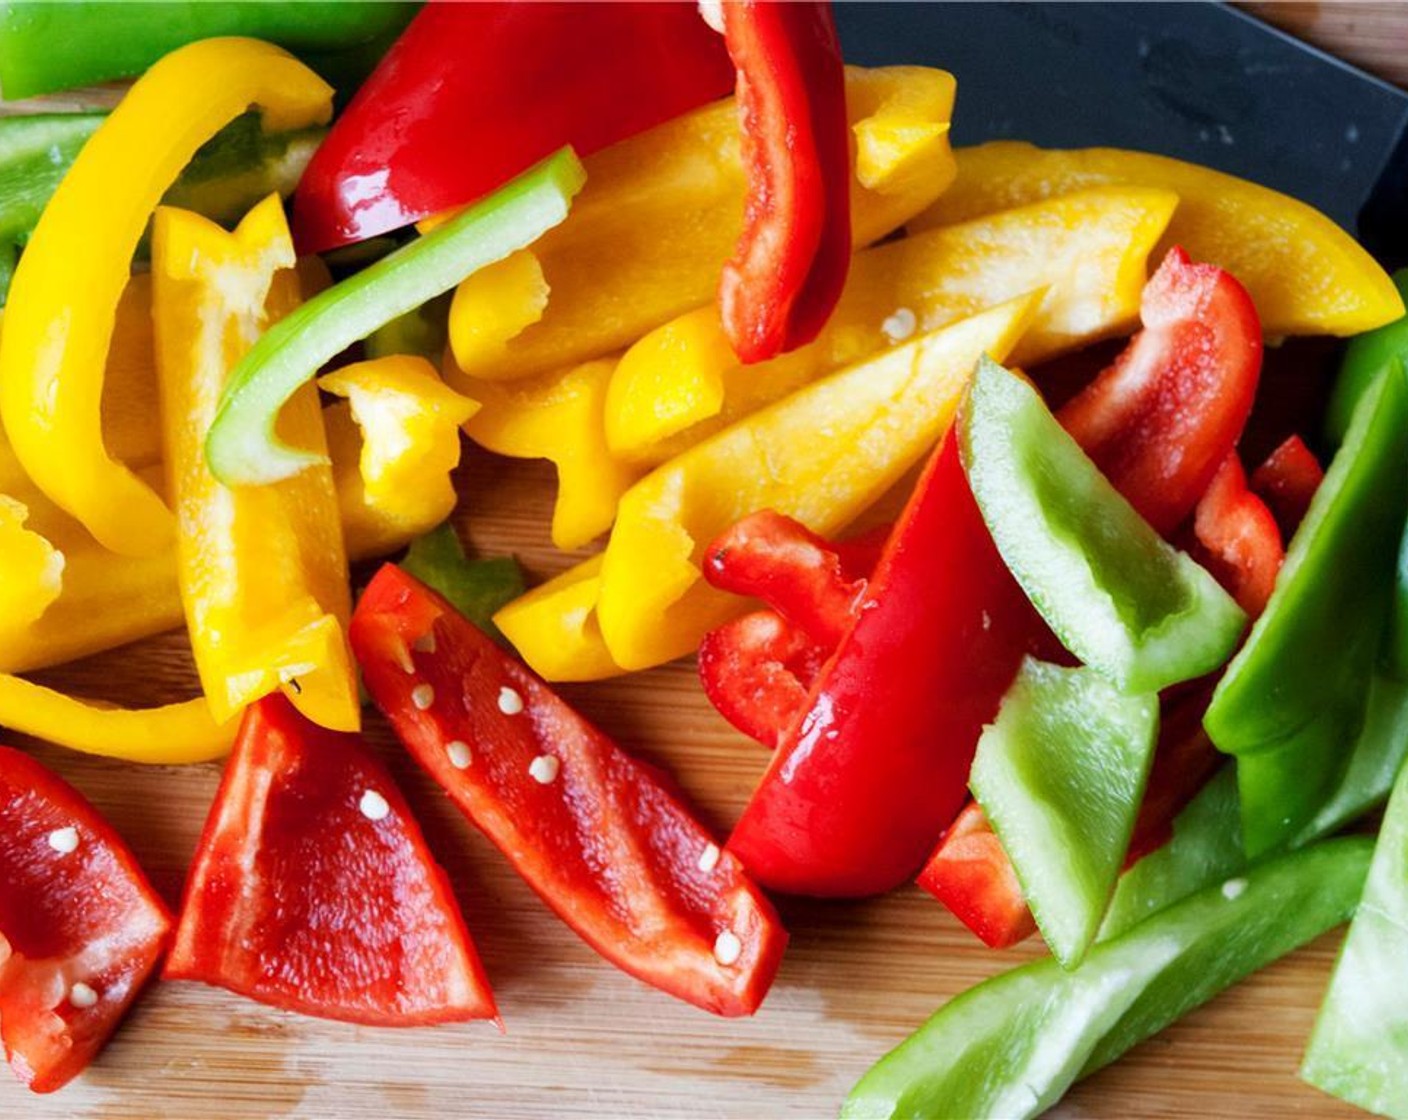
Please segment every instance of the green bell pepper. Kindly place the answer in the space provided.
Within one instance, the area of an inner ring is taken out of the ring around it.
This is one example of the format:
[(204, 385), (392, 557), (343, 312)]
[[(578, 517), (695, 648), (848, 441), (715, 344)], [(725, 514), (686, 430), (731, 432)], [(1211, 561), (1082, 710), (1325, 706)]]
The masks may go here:
[(419, 9), (420, 4), (337, 0), (303, 0), (293, 3), (222, 0), (218, 3), (183, 0), (104, 2), (69, 0), (65, 3), (11, 2), (0, 4), (0, 88), (9, 101), (139, 75), (165, 54), (188, 43), (215, 36), (248, 36), (273, 42), (298, 55), (340, 91), (359, 83)]
[[(1341, 444), (1346, 437), (1356, 405), (1393, 359), (1408, 362), (1408, 314), (1391, 323), (1356, 336), (1347, 343), (1327, 412), (1326, 435), (1335, 447)], [(1408, 268), (1394, 273), (1393, 280), (1401, 295), (1408, 299)]]
[(1024, 380), (985, 358), (976, 370), (959, 426), (960, 446), (971, 488), (1000, 553), (1031, 601), (1068, 649), (1125, 693), (1148, 693), (1211, 672), (1228, 659), (1243, 631), (1247, 617), (1213, 577), (1184, 554), (1170, 547), (1110, 484)]
[(310, 454), (290, 447), (277, 436), (275, 426), (281, 406), (327, 362), (380, 327), (452, 288), (468, 275), (527, 246), (566, 218), (573, 199), (586, 180), (582, 165), (570, 148), (564, 148), (427, 234), (412, 241), (305, 302), (263, 334), (232, 373), (206, 443), (207, 458), (214, 475), (227, 486), (271, 483), (290, 476), (316, 461)]
[(447, 523), (412, 542), (400, 565), (402, 569), (443, 596), (461, 613), (502, 645), (508, 644), (492, 621), (493, 614), (526, 591), (522, 572), (514, 557), (497, 557), (470, 561), (453, 527)]
[(1408, 383), (1396, 362), (1361, 399), (1345, 439), (1290, 546), (1270, 601), (1217, 688), (1203, 724), (1218, 749), (1237, 756), (1245, 849), (1254, 857), (1289, 841), (1306, 827), (1332, 795), (1349, 759), (1346, 745), (1357, 739), (1364, 722), (1369, 688), (1393, 594), (1395, 560), (1408, 501)]
[(1313, 1086), (1369, 1111), (1401, 1120), (1408, 1120), (1408, 816), (1408, 768), (1399, 777), (1382, 824), (1361, 903), (1344, 944), (1306, 1054), (1300, 1075)]
[(1367, 837), (1334, 839), (1254, 866), (1238, 879), (1209, 887), (1164, 909), (1115, 938), (1096, 945), (1079, 968), (1067, 973), (1052, 958), (1041, 959), (1002, 974), (953, 999), (858, 1082), (842, 1109), (843, 1118), (1034, 1117), (1054, 1104), (1074, 1081), (1114, 1061), (1127, 1050), (1244, 977), (1345, 921), (1354, 911), (1374, 847)]
[(384, 324), (367, 337), (364, 343), (365, 356), (370, 359), (399, 354), (420, 355), (438, 364), (448, 343), (448, 315), (450, 299), (447, 293)]
[(1014, 867), (1035, 920), (1057, 960), (1066, 968), (1076, 967), (1093, 941), (1114, 892), (1144, 790), (1157, 736), (1159, 709), (1157, 695), (1123, 696), (1090, 668), (1069, 669), (1027, 658), (1004, 697), (997, 716), (980, 737), (969, 784)]

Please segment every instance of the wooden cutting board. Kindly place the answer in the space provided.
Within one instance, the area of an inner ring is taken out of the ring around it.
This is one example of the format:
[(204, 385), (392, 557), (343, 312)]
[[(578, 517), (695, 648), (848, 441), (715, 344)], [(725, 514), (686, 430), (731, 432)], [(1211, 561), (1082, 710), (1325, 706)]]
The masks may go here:
[[(100, 1120), (357, 1120), (426, 1120), (443, 1117), (821, 1117), (834, 1115), (853, 1081), (947, 999), (984, 978), (1038, 954), (1031, 946), (1004, 955), (986, 951), (934, 901), (913, 887), (864, 904), (784, 901), (781, 909), (794, 938), (776, 986), (756, 1019), (722, 1022), (647, 988), (606, 965), (548, 912), (393, 741), (379, 717), (368, 726), (417, 811), (436, 855), (449, 871), (498, 996), (508, 1034), (483, 1024), (397, 1032), (321, 1022), (283, 1013), (195, 984), (160, 984), (149, 991), (110, 1047), (83, 1078), (55, 1097), (35, 1098), (0, 1074), (0, 1117)], [(1073, 1090), (1053, 1115), (1064, 1117), (1338, 1117), (1357, 1113), (1301, 1084), (1295, 1074), (1340, 937), (1335, 933), (1252, 978)], [(668, 768), (721, 837), (738, 814), (766, 760), (762, 750), (731, 731), (704, 701), (689, 663), (562, 692), (625, 746)], [(142, 769), (18, 740), (84, 791), (127, 837), (163, 895), (174, 904), (219, 777), (219, 766)], [(461, 535), (481, 554), (515, 553), (535, 579), (560, 571), (576, 559), (554, 552), (547, 538), (552, 473), (541, 463), (510, 463), (471, 449), (459, 474)], [(190, 696), (195, 684), (183, 638), (171, 635), (44, 675), (47, 683), (137, 706)], [(1408, 62), (1382, 46), (1408, 40), (1408, 4), (1264, 4), (1257, 9), (1399, 81), (1408, 81)]]

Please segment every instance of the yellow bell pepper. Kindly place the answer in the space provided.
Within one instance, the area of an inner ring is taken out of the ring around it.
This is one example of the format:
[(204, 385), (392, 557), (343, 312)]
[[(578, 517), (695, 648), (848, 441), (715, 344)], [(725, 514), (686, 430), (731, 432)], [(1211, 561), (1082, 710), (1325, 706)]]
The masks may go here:
[[(508, 379), (544, 374), (616, 351), (658, 324), (688, 310), (712, 302), (722, 267), (734, 250), (742, 222), (746, 176), (740, 159), (737, 108), (731, 98), (672, 120), (587, 158), (587, 181), (569, 220), (543, 237), (528, 253), (538, 266), (536, 282), (524, 256), (482, 270), (455, 294), (449, 323), (451, 345), (458, 367), (475, 378)], [(853, 233), (858, 246), (877, 240), (929, 205), (946, 188), (954, 173), (947, 132), (954, 94), (954, 79), (944, 72), (917, 67), (847, 70), (847, 98), (862, 177), (851, 189)], [(452, 370), (446, 370), (451, 387), (461, 387)]]
[(543, 584), (505, 606), (493, 616), (493, 622), (536, 672), (550, 681), (593, 681), (618, 675), (623, 671), (612, 659), (602, 637), (595, 610), (599, 594), (603, 556), (598, 554)]
[(661, 463), (728, 424), (828, 372), (861, 359), (918, 332), (929, 331), (1039, 287), (1048, 288), (1041, 309), (1012, 359), (1032, 365), (1056, 354), (1126, 330), (1136, 322), (1148, 258), (1179, 203), (1173, 193), (1149, 188), (1109, 187), (1080, 192), (901, 239), (855, 254), (840, 303), (815, 342), (769, 361), (742, 367), (737, 361), (712, 308), (699, 309), (654, 330), (628, 349), (618, 364), (606, 398), (606, 433), (609, 450), (623, 459), (646, 464)]
[(948, 326), (827, 377), (716, 434), (645, 477), (624, 496), (603, 560), (597, 618), (612, 661), (626, 669), (646, 669), (693, 651), (706, 632), (745, 609), (746, 601), (713, 589), (703, 582), (699, 561), (713, 537), (745, 515), (767, 507), (794, 518), (823, 536), (837, 533), (884, 494), (945, 433), (978, 357), (986, 353), (998, 360), (1010, 354), (1034, 316), (1043, 294), (1036, 292)]
[(22, 630), (33, 624), (58, 597), (62, 589), (65, 558), (44, 536), (24, 526), (30, 515), (26, 505), (0, 492), (0, 555), (3, 559), (3, 577), (0, 581), (0, 628), (7, 630)]
[(1115, 149), (1043, 150), (1022, 142), (1000, 141), (958, 151), (958, 177), (951, 191), (911, 224), (912, 230), (963, 221), (986, 213), (1096, 185), (1111, 184), (1155, 186), (1176, 192), (1181, 201), (1160, 248), (1181, 244), (1193, 258), (1217, 264), (1234, 274), (1251, 293), (1267, 336), (1326, 334), (1348, 336), (1380, 326), (1403, 315), (1403, 302), (1387, 274), (1355, 240), (1314, 208), (1278, 192), (1207, 168), (1156, 155)]
[(237, 728), (237, 721), (216, 725), (204, 698), (150, 709), (119, 709), (71, 697), (12, 675), (0, 674), (0, 726), (78, 751), (132, 762), (161, 765), (178, 765), (210, 761), (229, 753)]
[[(273, 194), (249, 212), (232, 234), (193, 212), (165, 207), (157, 209), (152, 240), (157, 366), (161, 386), (165, 457), (179, 525), (177, 540), (178, 575), (196, 665), (216, 723), (228, 722), (244, 705), (280, 689), (306, 717), (326, 727), (356, 731), (361, 722), (353, 662), (344, 636), (350, 611), (347, 564), (331, 468), (325, 464), (269, 486), (226, 488), (212, 476), (203, 445), (229, 374), (267, 326), (298, 305), (294, 252), (280, 198)], [(316, 388), (308, 384), (279, 417), (284, 438), (326, 460), (327, 452)]]
[(107, 452), (100, 423), (104, 362), (131, 259), (154, 207), (199, 146), (252, 104), (261, 108), (266, 129), (293, 129), (328, 120), (333, 90), (309, 69), (276, 47), (250, 39), (207, 39), (176, 50), (150, 68), (85, 145), (43, 212), (13, 277), (0, 347), (0, 415), (16, 455), (39, 488), (113, 550), (128, 555), (155, 554), (171, 546), (175, 522), (159, 495)]
[(552, 522), (552, 541), (559, 549), (570, 550), (583, 546), (610, 528), (619, 499), (644, 471), (616, 460), (607, 449), (604, 431), (605, 399), (615, 362), (603, 358), (546, 377), (508, 383), (466, 378), (459, 379), (460, 386), (483, 406), (464, 428), (473, 441), (496, 453), (523, 458), (547, 458), (556, 464), (558, 475), (558, 492)]
[(480, 405), (446, 387), (433, 365), (421, 356), (393, 355), (346, 366), (319, 381), (322, 390), (347, 399), (347, 408), (337, 410), (337, 440), (348, 447), (348, 424), (361, 430), (361, 447), (355, 471), (339, 470), (335, 451), (333, 474), (346, 530), (352, 517), (358, 520), (358, 533), (389, 542), (405, 538), (408, 527), (420, 531), (446, 520), (458, 500), (450, 474), (460, 461), (460, 426), (474, 415)]

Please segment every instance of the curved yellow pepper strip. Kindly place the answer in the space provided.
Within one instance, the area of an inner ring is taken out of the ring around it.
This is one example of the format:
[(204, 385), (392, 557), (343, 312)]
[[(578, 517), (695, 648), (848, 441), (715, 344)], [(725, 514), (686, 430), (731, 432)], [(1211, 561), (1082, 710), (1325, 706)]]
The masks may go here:
[[(572, 217), (532, 246), (542, 278), (528, 286), (504, 263), (467, 282), (453, 302), (449, 335), (455, 359), (445, 379), (457, 389), (456, 367), (474, 378), (503, 380), (541, 375), (615, 352), (664, 321), (713, 301), (721, 268), (733, 252), (741, 224), (747, 178), (740, 158), (737, 108), (732, 98), (674, 119), (586, 158), (587, 183), (574, 205)], [(847, 106), (868, 181), (851, 184), (854, 243), (864, 246), (897, 228), (936, 199), (954, 176), (947, 131), (953, 100), (953, 78), (945, 72), (918, 67), (847, 69)], [(509, 298), (494, 288), (501, 282), (517, 294)]]
[(33, 624), (58, 597), (62, 588), (65, 558), (45, 536), (24, 527), (30, 513), (26, 505), (0, 493), (0, 554), (3, 576), (0, 580), (0, 628), (7, 630), (22, 630)]
[(362, 444), (355, 472), (333, 471), (342, 510), (356, 509), (377, 532), (391, 532), (391, 526), (437, 525), (450, 514), (458, 500), (450, 474), (461, 457), (460, 426), (480, 409), (478, 403), (447, 388), (433, 365), (421, 356), (390, 355), (343, 367), (319, 380), (320, 389), (348, 400), (348, 417), (360, 430)]
[(113, 708), (71, 697), (15, 676), (0, 673), (0, 727), (86, 753), (140, 763), (163, 765), (189, 764), (217, 759), (228, 753), (234, 740), (237, 720), (222, 726), (215, 724), (204, 698), (150, 709), (127, 709)]
[(659, 464), (723, 427), (827, 373), (905, 340), (1043, 286), (1048, 292), (1040, 310), (1013, 359), (1030, 364), (1127, 329), (1136, 322), (1148, 259), (1179, 203), (1172, 193), (1150, 188), (1106, 187), (1082, 192), (896, 240), (855, 254), (839, 304), (815, 342), (769, 361), (741, 367), (710, 307), (689, 313), (647, 334), (623, 355), (612, 378), (606, 402), (606, 441), (613, 454), (638, 463)]
[(547, 458), (558, 467), (558, 491), (552, 522), (552, 541), (559, 549), (572, 550), (588, 543), (610, 528), (619, 499), (644, 471), (621, 462), (606, 449), (604, 418), (607, 388), (615, 363), (607, 358), (579, 365), (561, 373), (525, 381), (499, 382), (461, 377), (457, 383), (483, 406), (464, 427), (471, 439), (493, 452), (521, 458)]
[(1043, 293), (1037, 292), (961, 321), (834, 374), (729, 427), (651, 473), (624, 495), (604, 557), (597, 614), (604, 641), (613, 661), (627, 669), (644, 669), (693, 651), (706, 632), (737, 614), (747, 602), (704, 584), (700, 564), (703, 551), (716, 535), (745, 515), (766, 508), (794, 518), (825, 536), (839, 531), (882, 496), (948, 429), (963, 389), (980, 355), (1009, 355), (1034, 316)]
[(1249, 290), (1268, 336), (1315, 334), (1352, 335), (1380, 326), (1403, 315), (1403, 303), (1389, 276), (1355, 240), (1319, 211), (1286, 195), (1224, 173), (1166, 157), (1117, 149), (1043, 150), (1024, 142), (999, 141), (957, 151), (958, 176), (951, 190), (909, 226), (912, 230), (964, 221), (991, 212), (1097, 185), (1157, 186), (1177, 193), (1181, 201), (1160, 248), (1181, 244), (1194, 259), (1212, 262), (1230, 271)]
[(583, 562), (511, 602), (493, 616), (494, 623), (536, 672), (550, 681), (594, 681), (618, 675), (624, 671), (613, 661), (603, 641), (595, 612), (599, 595), (602, 554)]
[(276, 47), (248, 38), (208, 39), (177, 49), (150, 68), (88, 141), (44, 211), (14, 274), (0, 347), (0, 415), (18, 458), (40, 489), (82, 523), (109, 549), (133, 556), (170, 548), (175, 521), (157, 493), (107, 453), (100, 424), (103, 371), (116, 309), (136, 246), (157, 203), (199, 146), (252, 104), (262, 108), (265, 128), (287, 130), (329, 120), (333, 90), (304, 65)]
[[(153, 304), (167, 465), (179, 524), (177, 543), (178, 575), (195, 662), (215, 721), (224, 724), (251, 701), (280, 690), (312, 721), (341, 731), (360, 728), (360, 710), (353, 666), (345, 635), (350, 608), (346, 558), (330, 464), (312, 468), (268, 486), (226, 488), (211, 475), (203, 447), (230, 373), (270, 323), (295, 308), (299, 301), (294, 252), (280, 197), (272, 195), (249, 212), (232, 234), (195, 213), (162, 206), (156, 212), (152, 238)], [(280, 415), (284, 438), (326, 460), (326, 446), (316, 388), (308, 384)]]

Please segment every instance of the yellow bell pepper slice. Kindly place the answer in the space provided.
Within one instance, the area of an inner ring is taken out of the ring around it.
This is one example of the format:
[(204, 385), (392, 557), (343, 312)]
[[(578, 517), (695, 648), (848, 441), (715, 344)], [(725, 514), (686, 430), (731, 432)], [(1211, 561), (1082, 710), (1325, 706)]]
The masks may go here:
[[(455, 295), (449, 322), (451, 346), (459, 369), (478, 379), (509, 379), (540, 375), (614, 352), (675, 315), (712, 302), (722, 267), (732, 254), (741, 227), (745, 186), (735, 102), (729, 99), (671, 120), (585, 159), (587, 182), (568, 221), (544, 236), (530, 251), (541, 275), (535, 284), (524, 284), (525, 261), (510, 259), (484, 270)], [(867, 71), (847, 68), (847, 103), (864, 177), (850, 189), (855, 244), (866, 245), (900, 226), (938, 197), (954, 176), (947, 129), (954, 96), (954, 79), (945, 72), (918, 67), (893, 67)], [(462, 387), (449, 369), (445, 372), (452, 387)]]
[[(346, 558), (331, 467), (325, 464), (269, 486), (227, 488), (213, 478), (203, 448), (230, 373), (268, 325), (298, 305), (294, 250), (280, 199), (273, 195), (250, 211), (232, 234), (193, 212), (164, 207), (156, 211), (152, 243), (158, 375), (161, 387), (165, 453), (179, 525), (177, 541), (178, 574), (196, 666), (216, 723), (225, 723), (250, 702), (280, 689), (309, 720), (341, 731), (360, 728), (360, 712), (353, 666), (345, 635), (350, 606)], [(326, 460), (326, 446), (316, 388), (308, 384), (279, 417), (284, 438)]]
[(266, 129), (292, 129), (326, 121), (331, 115), (332, 88), (301, 63), (276, 47), (251, 39), (219, 38), (196, 42), (172, 52), (148, 70), (85, 145), (42, 214), (13, 277), (0, 347), (0, 415), (16, 455), (39, 488), (114, 551), (131, 555), (153, 554), (171, 546), (175, 521), (157, 493), (110, 455), (102, 435), (101, 408), (104, 362), (131, 259), (154, 207), (199, 146), (252, 104), (261, 108)]
[(610, 528), (619, 499), (644, 471), (619, 461), (607, 450), (604, 431), (604, 412), (607, 388), (615, 363), (608, 359), (586, 363), (544, 378), (507, 382), (460, 378), (459, 385), (483, 406), (464, 428), (472, 440), (495, 453), (522, 458), (547, 458), (557, 466), (558, 492), (552, 522), (552, 542), (560, 549), (573, 550), (586, 544)]
[(747, 514), (766, 508), (785, 514), (823, 535), (835, 534), (882, 496), (945, 433), (977, 360), (985, 353), (1000, 361), (1011, 352), (1034, 317), (1043, 293), (1037, 292), (950, 325), (825, 378), (726, 429), (649, 474), (623, 497), (603, 561), (597, 615), (611, 660), (626, 669), (645, 669), (693, 651), (707, 632), (737, 614), (746, 601), (711, 588), (703, 580), (700, 564), (703, 551), (717, 534)]
[(3, 559), (4, 578), (0, 580), (0, 627), (7, 629), (24, 629), (34, 623), (59, 596), (63, 584), (64, 556), (44, 536), (25, 527), (30, 512), (24, 504), (0, 493), (0, 555)]
[(532, 669), (549, 681), (593, 681), (620, 675), (623, 671), (612, 659), (602, 637), (595, 610), (599, 595), (603, 556), (598, 554), (512, 601), (492, 617), (495, 624)]
[(9, 674), (0, 674), (0, 726), (81, 752), (138, 763), (161, 765), (180, 765), (216, 760), (229, 752), (237, 729), (237, 721), (216, 725), (204, 698), (150, 709), (121, 709), (71, 697)]
[(344, 367), (318, 381), (324, 391), (348, 399), (347, 412), (340, 412), (338, 439), (346, 442), (345, 425), (349, 421), (361, 430), (361, 448), (356, 472), (333, 470), (345, 524), (350, 511), (364, 522), (365, 533), (391, 540), (405, 533), (406, 526), (436, 526), (450, 515), (458, 499), (449, 473), (460, 463), (460, 426), (478, 411), (479, 404), (447, 388), (432, 364), (420, 356), (390, 355)]
[(910, 225), (913, 230), (968, 220), (975, 216), (1092, 186), (1108, 184), (1156, 186), (1177, 192), (1181, 202), (1159, 250), (1178, 243), (1195, 259), (1214, 263), (1230, 271), (1249, 290), (1268, 336), (1319, 334), (1349, 336), (1380, 326), (1403, 315), (1404, 305), (1389, 276), (1357, 242), (1319, 211), (1289, 196), (1211, 169), (1165, 157), (1118, 149), (1044, 150), (1023, 142), (1000, 141), (958, 151), (958, 177), (952, 189)]
[(826, 373), (880, 351), (916, 332), (929, 331), (1043, 286), (1048, 290), (1039, 312), (1012, 359), (1032, 365), (1062, 352), (1126, 330), (1136, 322), (1148, 259), (1179, 203), (1174, 193), (1149, 188), (1105, 187), (1080, 192), (896, 240), (855, 255), (839, 305), (817, 339), (807, 346), (745, 369), (738, 363), (711, 307), (691, 312), (651, 332), (626, 351), (617, 366), (606, 397), (606, 437), (612, 454), (645, 465), (663, 462), (716, 431)]

